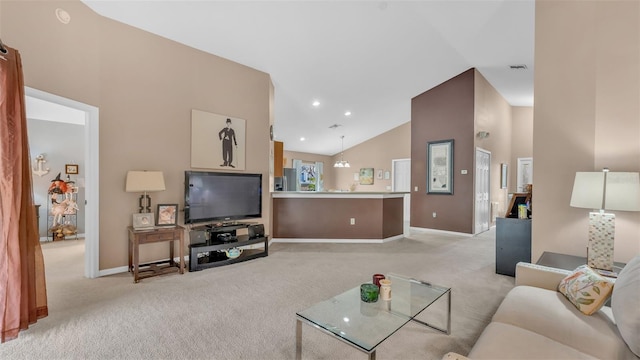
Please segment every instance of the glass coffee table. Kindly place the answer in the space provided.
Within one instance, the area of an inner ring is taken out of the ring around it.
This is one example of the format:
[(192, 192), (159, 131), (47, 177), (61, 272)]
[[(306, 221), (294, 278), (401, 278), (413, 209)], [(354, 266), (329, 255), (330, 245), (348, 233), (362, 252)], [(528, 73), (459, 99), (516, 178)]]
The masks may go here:
[[(373, 303), (367, 303), (360, 300), (360, 285), (334, 297), (316, 304), (302, 311), (296, 313), (297, 320), (296, 327), (296, 359), (301, 359), (302, 351), (302, 324), (305, 323), (368, 354), (369, 359), (375, 359), (376, 347), (410, 321), (414, 321), (449, 335), (451, 326), (451, 289), (434, 285), (426, 282), (399, 275), (391, 274), (386, 277), (392, 281), (391, 300), (385, 301), (380, 299)], [(419, 314), (445, 295), (447, 300), (446, 328), (438, 327), (416, 319)]]

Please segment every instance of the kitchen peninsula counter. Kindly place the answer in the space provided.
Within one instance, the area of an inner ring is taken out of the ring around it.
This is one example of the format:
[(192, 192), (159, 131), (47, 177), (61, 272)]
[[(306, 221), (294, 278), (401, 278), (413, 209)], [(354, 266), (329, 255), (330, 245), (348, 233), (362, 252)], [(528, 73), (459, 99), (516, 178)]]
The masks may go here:
[(381, 242), (403, 238), (403, 209), (405, 192), (273, 192), (273, 241), (280, 242)]

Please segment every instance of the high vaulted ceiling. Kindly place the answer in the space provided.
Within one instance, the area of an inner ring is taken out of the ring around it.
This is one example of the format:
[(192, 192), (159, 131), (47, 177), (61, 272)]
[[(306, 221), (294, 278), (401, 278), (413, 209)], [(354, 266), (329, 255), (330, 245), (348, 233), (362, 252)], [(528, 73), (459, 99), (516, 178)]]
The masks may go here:
[[(270, 74), (275, 87), (275, 140), (283, 141), (285, 150), (331, 155), (341, 152), (341, 135), (346, 149), (410, 121), (410, 99), (474, 66), (512, 106), (533, 106), (534, 0), (352, 1), (142, 1), (82, 0), (101, 15), (245, 65)], [(512, 70), (509, 65), (526, 65), (526, 70)], [(314, 99), (321, 103), (316, 108), (312, 104)]]

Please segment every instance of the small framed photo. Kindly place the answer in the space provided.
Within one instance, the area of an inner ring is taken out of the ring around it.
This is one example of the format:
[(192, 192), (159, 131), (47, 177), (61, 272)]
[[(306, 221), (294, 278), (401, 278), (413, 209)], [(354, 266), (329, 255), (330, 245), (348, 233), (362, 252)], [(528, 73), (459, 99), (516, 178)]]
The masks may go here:
[(133, 228), (137, 230), (154, 228), (154, 214), (152, 213), (135, 213), (137, 214), (133, 214)]
[(78, 174), (79, 172), (79, 168), (77, 164), (66, 164), (65, 167), (65, 174)]
[(157, 219), (156, 226), (173, 226), (177, 225), (177, 220), (178, 204), (157, 204)]
[(390, 178), (390, 171), (385, 171), (384, 174), (384, 178), (385, 180), (389, 180)]
[(376, 178), (379, 179), (383, 179), (383, 169), (378, 169), (376, 173)]

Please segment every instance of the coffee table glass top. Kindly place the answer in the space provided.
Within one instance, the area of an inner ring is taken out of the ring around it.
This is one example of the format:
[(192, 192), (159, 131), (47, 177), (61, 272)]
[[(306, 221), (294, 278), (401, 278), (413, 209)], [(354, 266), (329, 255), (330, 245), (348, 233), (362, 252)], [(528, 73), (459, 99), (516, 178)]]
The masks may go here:
[(334, 297), (316, 304), (307, 309), (297, 313), (298, 317), (350, 343), (366, 352), (371, 352), (383, 341), (391, 335), (449, 291), (451, 289), (433, 285), (429, 283), (394, 274), (390, 274), (386, 277), (392, 281), (392, 292), (391, 300), (385, 301), (380, 299), (374, 303), (366, 303), (360, 300), (360, 285)]

